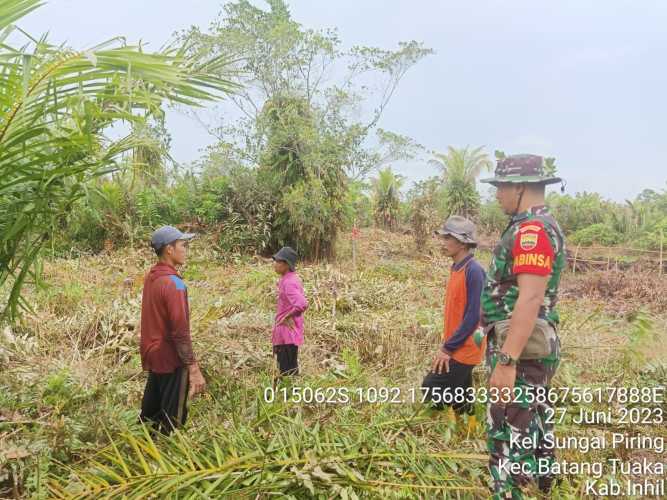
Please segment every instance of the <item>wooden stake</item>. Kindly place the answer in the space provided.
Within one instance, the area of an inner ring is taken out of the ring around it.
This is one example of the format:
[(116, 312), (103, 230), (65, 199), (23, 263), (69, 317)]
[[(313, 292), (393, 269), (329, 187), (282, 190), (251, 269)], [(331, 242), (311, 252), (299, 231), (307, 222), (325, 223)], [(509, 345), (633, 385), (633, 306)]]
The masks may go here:
[(337, 279), (332, 272), (333, 283), (332, 292), (333, 296), (332, 315), (332, 328), (335, 332), (336, 328), (336, 321), (337, 299), (337, 284), (336, 279)]
[(663, 238), (664, 234), (662, 228), (660, 231), (660, 248), (659, 261), (660, 269), (659, 274), (663, 274)]
[(359, 231), (356, 225), (356, 221), (355, 219), (353, 226), (351, 237), (352, 253), (352, 258), (353, 270), (356, 271), (356, 266), (357, 246), (357, 241), (356, 241), (359, 237)]
[(573, 274), (576, 273), (576, 266), (577, 258), (580, 248), (580, 246), (582, 245), (578, 244), (575, 252), (573, 264)]
[(356, 270), (356, 240), (353, 235), (351, 242), (352, 244), (352, 259), (353, 269)]

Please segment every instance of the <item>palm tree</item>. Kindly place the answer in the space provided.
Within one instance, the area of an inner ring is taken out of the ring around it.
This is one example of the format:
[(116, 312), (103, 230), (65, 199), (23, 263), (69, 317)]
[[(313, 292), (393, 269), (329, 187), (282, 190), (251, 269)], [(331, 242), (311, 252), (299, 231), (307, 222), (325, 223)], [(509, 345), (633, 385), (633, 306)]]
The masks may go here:
[(374, 199), (374, 217), (377, 225), (392, 230), (397, 226), (400, 207), (400, 189), (404, 182), (404, 178), (400, 175), (396, 174), (388, 167), (378, 172), (378, 177), (372, 180)]
[(487, 154), (483, 150), (483, 146), (472, 149), (468, 146), (459, 150), (449, 145), (447, 154), (437, 152), (433, 152), (434, 157), (430, 162), (439, 167), (445, 180), (455, 177), (464, 179), (468, 182), (475, 182), (476, 178), (485, 170), (490, 171), (493, 165)]
[(139, 47), (127, 46), (120, 37), (82, 52), (50, 45), (44, 37), (37, 39), (27, 35), (24, 46), (10, 47), (7, 37), (14, 24), (41, 4), (40, 0), (3, 0), (0, 6), (0, 96), (0, 295), (3, 306), (0, 315), (16, 317), (19, 305), (28, 306), (21, 297), (21, 287), (28, 279), (37, 280), (38, 255), (55, 227), (77, 198), (84, 196), (89, 180), (116, 170), (120, 157), (138, 147), (146, 145), (144, 135), (131, 132), (119, 139), (111, 139), (107, 133), (111, 125), (124, 121), (133, 131), (150, 116), (160, 116), (163, 102), (196, 105), (233, 91), (236, 85), (215, 75), (225, 74), (229, 61), (220, 57), (206, 61), (194, 61), (185, 57), (187, 47), (168, 48), (158, 53), (146, 53)]
[(430, 162), (440, 169), (445, 185), (444, 189), (449, 213), (462, 215), (467, 217), (476, 212), (479, 205), (479, 196), (475, 184), (477, 177), (485, 170), (490, 171), (493, 165), (487, 154), (483, 150), (483, 146), (472, 149), (468, 146), (461, 149), (457, 149), (450, 146), (446, 154), (433, 152), (433, 158)]

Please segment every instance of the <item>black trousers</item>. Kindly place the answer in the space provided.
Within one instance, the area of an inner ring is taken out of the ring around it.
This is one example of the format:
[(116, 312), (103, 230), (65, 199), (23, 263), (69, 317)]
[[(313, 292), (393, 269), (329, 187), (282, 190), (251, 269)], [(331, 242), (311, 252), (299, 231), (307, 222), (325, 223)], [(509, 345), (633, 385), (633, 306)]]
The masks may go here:
[[(455, 401), (456, 392), (456, 388), (459, 387), (463, 389), (463, 396), (467, 396), (465, 391), (472, 386), (472, 373), (474, 366), (457, 362), (453, 359), (449, 360), (449, 372), (440, 374), (431, 371), (423, 380), (422, 385), (422, 391), (425, 391), (425, 400), (431, 401), (436, 409), (444, 409), (445, 406), (451, 406), (457, 413), (471, 413), (473, 409), (473, 405), (462, 401)], [(445, 401), (452, 401), (450, 402), (442, 402), (443, 396), (445, 396)]]
[(293, 344), (274, 345), (274, 353), (276, 353), (279, 370), (281, 375), (298, 375), (299, 371), (298, 364), (298, 345)]
[(180, 367), (171, 373), (165, 374), (149, 373), (142, 401), (140, 420), (147, 423), (151, 423), (155, 429), (165, 434), (170, 434), (174, 429), (183, 426), (187, 418), (187, 398), (189, 387), (188, 372), (187, 367)]

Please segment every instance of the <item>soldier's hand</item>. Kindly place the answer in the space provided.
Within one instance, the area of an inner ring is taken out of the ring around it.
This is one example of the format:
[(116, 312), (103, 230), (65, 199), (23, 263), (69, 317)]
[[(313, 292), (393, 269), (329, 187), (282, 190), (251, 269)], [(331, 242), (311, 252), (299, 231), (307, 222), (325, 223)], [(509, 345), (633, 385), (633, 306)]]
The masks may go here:
[(452, 357), (441, 349), (439, 349), (434, 358), (432, 365), (432, 371), (437, 374), (448, 373), (449, 371), (449, 362)]
[(206, 384), (205, 380), (200, 370), (198, 365), (196, 363), (188, 366), (189, 376), (189, 384), (190, 386), (188, 395), (190, 399), (204, 391)]
[(499, 404), (507, 404), (512, 401), (514, 388), (516, 377), (516, 366), (512, 365), (503, 365), (497, 364), (491, 375), (489, 382), (490, 390), (490, 394), (492, 395), (497, 391)]

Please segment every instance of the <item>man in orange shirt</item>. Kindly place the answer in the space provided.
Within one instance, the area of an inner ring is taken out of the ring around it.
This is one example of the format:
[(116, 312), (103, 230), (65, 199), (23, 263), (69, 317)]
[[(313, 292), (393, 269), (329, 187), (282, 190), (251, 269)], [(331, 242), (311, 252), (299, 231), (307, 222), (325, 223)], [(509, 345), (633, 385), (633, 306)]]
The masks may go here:
[(437, 408), (442, 408), (446, 405), (451, 405), (456, 412), (470, 411), (472, 406), (464, 402), (468, 388), (472, 387), (472, 369), (483, 360), (484, 340), (475, 336), (480, 322), (480, 299), (485, 280), (485, 273), (482, 267), (474, 258), (472, 251), (477, 245), (475, 225), (465, 217), (451, 216), (436, 234), (440, 237), (443, 253), (454, 261), (445, 293), (443, 342), (436, 354), (432, 364), (432, 370), (424, 379), (422, 386), (426, 399), (430, 400)]

